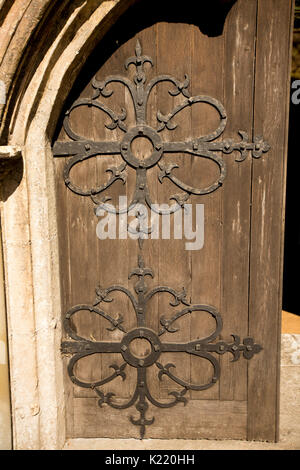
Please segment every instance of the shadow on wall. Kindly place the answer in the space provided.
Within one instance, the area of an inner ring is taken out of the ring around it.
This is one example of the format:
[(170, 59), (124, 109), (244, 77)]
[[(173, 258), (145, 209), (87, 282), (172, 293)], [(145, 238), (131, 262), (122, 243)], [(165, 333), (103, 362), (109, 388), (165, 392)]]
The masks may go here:
[(5, 202), (9, 197), (17, 188), (21, 182), (23, 176), (24, 168), (23, 164), (23, 160), (21, 156), (16, 156), (18, 157), (13, 157), (0, 159), (0, 199)]
[[(285, 239), (284, 267), (283, 284), (283, 310), (300, 315), (300, 297), (299, 282), (300, 260), (300, 230), (299, 207), (299, 180), (300, 170), (299, 147), (300, 98), (300, 79), (298, 89), (292, 88), (291, 95), (289, 130), (288, 156), (287, 167), (287, 181), (286, 204)], [(292, 85), (295, 86), (295, 80), (292, 80)]]
[[(114, 25), (95, 48), (85, 63), (84, 68), (79, 74), (66, 102), (54, 135), (52, 139), (53, 143), (57, 140), (59, 130), (62, 126), (62, 122), (65, 112), (80, 95), (82, 91), (92, 79), (100, 68), (113, 54), (121, 45), (125, 43), (135, 34), (158, 22), (165, 22), (193, 24), (199, 28), (203, 34), (209, 37), (216, 37), (222, 35), (227, 15), (237, 0), (212, 0), (209, 2), (201, 2), (201, 9), (196, 1), (192, 0), (188, 0), (183, 7), (182, 0), (146, 0), (137, 0), (121, 17)], [(138, 23), (135, 18), (139, 19)]]

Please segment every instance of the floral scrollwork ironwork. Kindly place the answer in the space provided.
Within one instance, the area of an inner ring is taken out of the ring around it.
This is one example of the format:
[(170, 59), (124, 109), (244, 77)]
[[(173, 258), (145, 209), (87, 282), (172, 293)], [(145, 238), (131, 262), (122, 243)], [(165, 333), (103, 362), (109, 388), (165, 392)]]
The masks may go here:
[[(136, 296), (128, 289), (118, 285), (114, 285), (107, 288), (96, 287), (96, 298), (93, 305), (76, 305), (65, 314), (64, 323), (64, 328), (71, 340), (62, 342), (61, 350), (63, 354), (72, 356), (68, 363), (68, 373), (73, 383), (81, 387), (93, 389), (99, 398), (98, 403), (100, 407), (105, 403), (111, 407), (122, 410), (134, 405), (139, 414), (138, 418), (130, 417), (132, 424), (140, 427), (140, 438), (144, 437), (146, 427), (154, 423), (155, 417), (147, 418), (148, 402), (158, 408), (170, 408), (180, 403), (187, 404), (187, 390), (201, 391), (212, 387), (218, 380), (220, 376), (220, 365), (215, 354), (222, 355), (228, 352), (232, 354), (233, 361), (237, 361), (242, 353), (248, 361), (263, 348), (250, 337), (245, 338), (241, 344), (239, 335), (232, 335), (233, 342), (216, 341), (223, 328), (221, 315), (213, 306), (201, 304), (191, 304), (187, 299), (185, 288), (178, 292), (167, 286), (159, 286), (149, 289), (145, 281), (146, 276), (154, 277), (153, 271), (145, 266), (143, 259), (139, 255), (138, 266), (129, 274), (129, 278), (134, 276), (138, 278), (134, 288)], [(173, 326), (178, 319), (194, 312), (204, 312), (210, 315), (216, 322), (215, 330), (208, 337), (180, 343), (163, 341), (162, 337), (166, 332), (173, 333), (179, 330)], [(190, 383), (178, 377), (175, 373), (176, 366), (172, 363), (163, 364), (163, 353), (169, 353), (183, 352), (206, 360), (212, 365), (213, 371), (210, 379), (207, 383), (199, 384)], [(106, 320), (111, 325), (107, 330), (111, 331), (118, 329), (123, 335), (120, 341), (95, 341), (79, 336), (72, 326), (72, 316), (84, 310), (93, 312)], [(104, 379), (92, 382), (85, 382), (76, 377), (75, 366), (81, 359), (94, 354), (104, 354), (107, 353), (120, 353), (121, 360), (120, 364), (114, 363), (110, 366), (112, 373)], [(146, 310), (151, 298), (160, 293), (168, 293), (171, 297), (170, 305), (174, 307), (184, 306), (167, 320), (163, 314), (160, 318), (161, 329), (157, 332), (147, 326)], [(136, 327), (126, 332), (123, 316), (118, 313), (116, 319), (106, 313), (98, 306), (104, 302), (114, 302), (110, 295), (114, 292), (121, 292), (127, 296), (133, 307), (136, 317)], [(115, 393), (104, 393), (100, 387), (119, 377), (126, 381), (126, 367), (132, 367), (136, 369), (137, 377), (134, 393), (126, 403), (120, 403), (114, 400)], [(156, 365), (159, 381), (165, 375), (182, 388), (179, 390), (169, 392), (171, 399), (167, 402), (162, 402), (153, 397), (148, 387), (147, 380), (147, 370), (152, 365)], [(151, 347), (146, 355), (142, 358), (132, 352), (130, 345), (137, 337), (147, 340)]]
[[(120, 213), (127, 211), (138, 203), (154, 207), (147, 181), (147, 170), (157, 164), (160, 170), (158, 178), (161, 184), (166, 177), (178, 188), (184, 192), (173, 194), (169, 199), (175, 201), (167, 212), (171, 213), (181, 208), (191, 195), (205, 195), (217, 190), (223, 183), (226, 176), (226, 161), (216, 153), (229, 154), (237, 150), (241, 155), (235, 159), (240, 162), (245, 160), (249, 153), (255, 158), (259, 158), (270, 149), (269, 144), (261, 137), (257, 135), (252, 143), (246, 131), (238, 130), (242, 140), (225, 139), (221, 141), (215, 141), (224, 132), (227, 121), (227, 114), (225, 108), (217, 99), (205, 95), (191, 96), (188, 89), (190, 81), (187, 74), (182, 81), (170, 75), (159, 75), (147, 82), (144, 66), (146, 62), (153, 66), (152, 58), (142, 54), (141, 43), (137, 41), (135, 51), (135, 55), (126, 60), (125, 67), (126, 71), (131, 63), (137, 68), (133, 80), (120, 75), (112, 75), (101, 81), (94, 78), (91, 83), (94, 91), (91, 99), (85, 98), (77, 100), (66, 113), (63, 125), (66, 133), (71, 140), (67, 142), (57, 141), (53, 148), (54, 157), (70, 157), (64, 168), (63, 175), (66, 186), (75, 193), (82, 196), (89, 196), (95, 204), (110, 212)], [(204, 103), (211, 106), (217, 111), (220, 121), (216, 130), (209, 134), (200, 136), (195, 139), (177, 142), (163, 141), (160, 134), (164, 129), (173, 130), (177, 127), (175, 120), (177, 115), (184, 109), (192, 106), (197, 103)], [(110, 130), (118, 128), (125, 134), (120, 141), (94, 141), (78, 134), (72, 130), (70, 123), (70, 115), (77, 107), (88, 106), (100, 110), (108, 116), (110, 122), (105, 125)], [(196, 188), (181, 181), (176, 175), (174, 170), (179, 167), (167, 161), (173, 153), (194, 156), (211, 160), (218, 167), (219, 175), (213, 183), (205, 187)], [(80, 162), (101, 155), (120, 155), (124, 162), (119, 166), (109, 167), (106, 171), (111, 173), (106, 183), (95, 188), (83, 189), (74, 183), (70, 175), (71, 169)], [(182, 95), (183, 101), (165, 116), (161, 111), (157, 111), (157, 128), (151, 127), (147, 122), (147, 106), (150, 94), (155, 87), (162, 82), (171, 83), (170, 96)], [(136, 170), (136, 185), (134, 194), (127, 208), (117, 209), (106, 203), (110, 197), (100, 197), (102, 193), (118, 180), (126, 182), (126, 169), (127, 165)], [(99, 101), (99, 97), (108, 98), (114, 93), (108, 86), (113, 83), (117, 83), (126, 87), (131, 96), (135, 112), (135, 125), (129, 128), (126, 123), (127, 111), (122, 108), (118, 114)], [(131, 144), (137, 137), (147, 137), (153, 146), (151, 155), (143, 159), (138, 158), (132, 151)]]

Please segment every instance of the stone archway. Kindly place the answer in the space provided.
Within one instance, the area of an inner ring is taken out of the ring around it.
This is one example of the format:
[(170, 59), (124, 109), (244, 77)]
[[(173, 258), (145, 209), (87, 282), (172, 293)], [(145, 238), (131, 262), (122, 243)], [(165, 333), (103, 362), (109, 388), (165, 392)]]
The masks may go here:
[[(7, 45), (1, 68), (4, 86), (8, 92), (2, 110), (2, 142), (10, 158), (23, 159), (24, 169), (23, 176), (2, 206), (2, 225), (5, 268), (12, 406), (14, 449), (60, 449), (65, 442), (64, 395), (60, 355), (60, 300), (52, 154), (50, 144), (62, 103), (70, 90), (77, 74), (86, 58), (110, 25), (134, 1), (130, 0), (59, 2), (40, 2), (32, 0), (18, 10), (19, 5), (6, 2), (4, 22), (4, 27), (13, 29), (11, 43)], [(35, 66), (30, 62), (36, 50), (43, 52)], [(20, 81), (20, 72), (29, 74), (30, 81)], [(52, 43), (47, 39), (50, 34)], [(13, 15), (20, 15), (19, 20)]]
[[(7, 161), (12, 163), (12, 184), (3, 199), (1, 211), (7, 307), (14, 444), (14, 449), (61, 449), (65, 442), (65, 400), (60, 352), (61, 327), (60, 322), (60, 291), (58, 271), (58, 251), (52, 154), (50, 143), (62, 105), (84, 61), (114, 20), (136, 1), (126, 0), (51, 1), (47, 0), (5, 0), (0, 3), (0, 18), (2, 29), (0, 56), (2, 60), (0, 71), (0, 111), (1, 115), (0, 153), (7, 154)], [(269, 196), (265, 208), (278, 207), (276, 214), (280, 217), (283, 206), (284, 195), (280, 182), (284, 172), (284, 162), (280, 154), (285, 152), (286, 106), (281, 104), (288, 95), (288, 87), (278, 87), (276, 79), (285, 84), (288, 68), (287, 48), (289, 32), (287, 27), (291, 16), (291, 1), (280, 0), (280, 7), (274, 13), (274, 21), (268, 24), (268, 31), (275, 41), (260, 54), (261, 73), (256, 77), (263, 79), (264, 68), (273, 67), (269, 78), (269, 89), (261, 91), (258, 99), (263, 96), (270, 103), (279, 103), (275, 110), (277, 129), (273, 127), (274, 117), (270, 115), (265, 126), (278, 144), (278, 154), (271, 170), (272, 184), (280, 188), (274, 200)], [(257, 287), (266, 292), (263, 307), (254, 302), (251, 309), (273, 308), (275, 313), (274, 342), (279, 342), (279, 326), (280, 294), (276, 287), (280, 281), (280, 261), (272, 264), (263, 249), (258, 262), (268, 264), (269, 279), (252, 277), (253, 290)], [(272, 250), (278, 254), (282, 246), (282, 233), (273, 216), (272, 224), (254, 232), (252, 237), (267, 244), (272, 237), (277, 240)], [(273, 358), (268, 355), (266, 367), (271, 377), (268, 387), (273, 403), (277, 399), (272, 392), (278, 373)], [(258, 199), (253, 200), (257, 210), (256, 227), (260, 228), (262, 215)], [(260, 195), (265, 187), (257, 172), (257, 191)], [(274, 317), (269, 314), (265, 328), (272, 326)], [(264, 25), (259, 24), (258, 32), (263, 38)], [(262, 127), (261, 117), (256, 115), (257, 127)], [(282, 36), (275, 34), (277, 26), (282, 27)], [(272, 282), (274, 287), (269, 291), (264, 287)], [(252, 416), (258, 423), (260, 416)], [(284, 57), (284, 63), (280, 61), (278, 57)]]

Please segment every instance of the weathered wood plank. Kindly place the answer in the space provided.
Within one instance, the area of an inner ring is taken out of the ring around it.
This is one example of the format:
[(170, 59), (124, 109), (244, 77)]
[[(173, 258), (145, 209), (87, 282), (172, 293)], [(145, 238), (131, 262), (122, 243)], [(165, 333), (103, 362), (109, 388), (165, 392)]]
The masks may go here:
[(292, 0), (258, 0), (258, 16), (254, 118), (254, 135), (263, 135), (272, 147), (267, 155), (260, 160), (253, 161), (251, 241), (249, 334), (264, 347), (263, 351), (249, 363), (248, 405), (248, 440), (278, 440), (279, 344), (281, 309), (282, 260), (286, 154), (287, 150), (287, 120), (289, 96), (290, 29), (292, 10)]
[[(94, 296), (94, 292), (96, 280), (96, 270), (92, 270), (94, 259), (95, 241), (94, 236), (95, 221), (90, 216), (90, 212), (92, 205), (88, 197), (81, 197), (68, 190), (68, 196), (69, 240), (70, 248), (68, 265), (68, 269), (70, 273), (70, 294), (69, 304), (63, 314), (72, 307), (77, 304), (89, 304)], [(74, 110), (70, 116), (70, 122), (73, 130), (88, 139), (92, 139), (94, 134), (93, 124), (93, 109), (86, 107), (82, 107)], [(96, 181), (95, 172), (95, 159), (90, 159), (78, 165), (71, 171), (71, 176), (75, 183), (84, 188), (94, 187)], [(94, 315), (84, 311), (79, 314), (74, 316), (73, 324), (79, 335), (91, 339), (97, 335), (97, 329), (94, 327), (97, 320)], [(90, 360), (79, 361), (76, 366), (76, 373), (79, 378), (84, 381), (92, 381), (95, 375), (99, 374), (99, 370), (97, 366), (96, 356), (91, 356)], [(91, 86), (87, 81), (83, 83), (84, 88), (80, 96), (82, 98), (90, 98), (92, 93)], [(74, 388), (74, 396), (76, 396), (76, 388)]]
[[(147, 427), (146, 433), (148, 438), (156, 439), (160, 438), (171, 439), (186, 438), (188, 435), (190, 439), (242, 439), (246, 439), (247, 405), (246, 401), (225, 401), (221, 402), (210, 400), (192, 400), (186, 409), (182, 404), (172, 409), (172, 418), (170, 422), (170, 409), (160, 409), (150, 406), (147, 412), (147, 416), (156, 418), (154, 424)], [(139, 430), (137, 426), (133, 426), (129, 421), (130, 416), (138, 417), (136, 411), (131, 409), (119, 411), (104, 405), (100, 409), (97, 404), (97, 399), (85, 399), (82, 405), (79, 398), (75, 400), (74, 409), (75, 422), (74, 433), (74, 438), (90, 438), (94, 437), (117, 438), (119, 434), (115, 427), (110, 426), (112, 421), (118, 420), (120, 428), (126, 429), (126, 435), (128, 439), (128, 431), (134, 438), (139, 438)], [(91, 415), (95, 415), (95, 420), (91, 423)]]
[[(148, 290), (158, 285), (159, 279), (159, 240), (151, 240), (151, 234), (148, 234), (148, 238), (144, 239), (140, 245), (138, 241), (129, 238), (128, 245), (129, 254), (128, 259), (128, 268), (129, 272), (138, 265), (138, 257), (142, 256), (146, 267), (151, 268), (154, 273), (154, 278), (147, 276), (145, 280)], [(131, 56), (136, 46), (138, 40), (141, 45), (143, 55), (150, 56), (153, 62), (152, 66), (148, 63), (144, 65), (147, 83), (157, 75), (157, 33), (155, 25), (151, 25), (136, 33), (134, 37), (128, 42), (128, 56)], [(145, 315), (145, 320), (146, 326), (151, 328), (157, 332), (158, 330), (159, 301), (158, 296), (154, 296), (147, 305)], [(139, 138), (134, 141), (132, 147), (133, 152), (139, 159), (143, 160), (152, 153), (153, 149), (152, 144), (145, 138)], [(157, 98), (156, 89), (154, 88), (151, 93), (147, 106), (147, 110), (146, 119), (148, 124), (155, 128), (157, 125), (156, 115), (157, 109)], [(159, 398), (159, 385), (156, 365), (147, 369), (147, 383), (152, 395), (156, 398)], [(147, 170), (147, 183), (151, 194), (151, 198), (155, 201), (157, 197), (158, 178), (157, 177), (157, 168)], [(147, 226), (151, 228), (151, 215), (149, 206), (145, 206), (148, 215)], [(137, 281), (135, 276), (130, 283), (131, 289), (134, 293), (134, 287)], [(134, 175), (132, 183), (131, 196), (136, 184), (136, 175)], [(131, 75), (131, 79), (136, 72), (136, 68), (132, 66)], [(135, 353), (141, 354), (143, 350), (138, 346)], [(150, 349), (150, 344), (143, 351), (144, 356)], [(136, 373), (133, 378), (136, 380)], [(132, 101), (130, 96), (128, 101)], [(134, 220), (131, 216), (130, 220)]]
[[(192, 251), (192, 302), (212, 305), (220, 312), (221, 300), (221, 279), (222, 227), (221, 222), (222, 200), (222, 187), (216, 191), (200, 197), (193, 196), (193, 204), (204, 204), (204, 247), (200, 250)], [(192, 92), (193, 96), (198, 95), (204, 95), (213, 97), (223, 103), (224, 78), (223, 70), (224, 66), (224, 35), (208, 36), (202, 33), (196, 25), (193, 29)], [(218, 127), (220, 120), (219, 114), (212, 106), (201, 104), (192, 108), (192, 136), (197, 137), (207, 135)], [(204, 158), (192, 157), (192, 168), (191, 177), (195, 187), (209, 185), (218, 178), (218, 169), (214, 163)], [(197, 338), (206, 337), (214, 331), (216, 326), (214, 318), (207, 314), (192, 316), (191, 329)], [(196, 357), (192, 357), (192, 382), (203, 384), (210, 382), (212, 375), (212, 366), (208, 361), (200, 360)], [(219, 398), (219, 381), (211, 388), (198, 392), (192, 392), (192, 397), (196, 400), (209, 399), (213, 400)]]
[[(64, 159), (54, 159), (54, 163), (56, 184), (56, 212), (59, 237), (59, 251), (60, 273), (61, 293), (62, 319), (64, 314), (68, 309), (70, 305), (71, 289), (70, 264), (70, 225), (69, 221), (70, 211), (68, 210), (69, 204), (69, 192), (63, 180), (63, 170), (66, 163)], [(67, 374), (67, 369), (68, 359), (63, 359), (65, 374), (64, 382), (66, 402), (66, 436), (73, 436), (73, 411), (74, 413), (73, 399), (74, 389), (70, 380)], [(68, 139), (63, 129), (59, 133), (58, 139), (61, 141), (67, 141)]]
[[(227, 175), (223, 186), (222, 211), (223, 238), (222, 245), (222, 290), (221, 311), (224, 322), (222, 338), (227, 341), (232, 341), (231, 334), (238, 334), (242, 339), (248, 335), (248, 292), (249, 258), (250, 208), (252, 159), (250, 155), (244, 162), (239, 163), (234, 160), (240, 156), (237, 152), (230, 155), (224, 155), (227, 165)], [(228, 123), (224, 134), (225, 138), (239, 139), (238, 131), (243, 130), (252, 136), (253, 118), (253, 95), (257, 0), (251, 0), (247, 2), (237, 2), (227, 16), (224, 34), (225, 38), (224, 79), (224, 105), (228, 113)], [(221, 357), (221, 367), (220, 400), (230, 399), (245, 400), (247, 396), (247, 362), (243, 358), (232, 364), (232, 358), (229, 354)]]
[[(105, 288), (115, 284), (122, 285), (128, 288), (128, 269), (127, 265), (128, 249), (126, 240), (112, 239), (108, 238), (104, 240), (98, 240), (97, 249), (97, 256), (100, 284)], [(108, 76), (116, 74), (125, 75), (124, 63), (128, 55), (127, 43), (117, 46), (118, 37), (115, 32), (110, 41), (115, 44), (113, 53), (100, 68), (96, 75), (99, 81), (104, 79)], [(113, 318), (117, 319), (118, 315), (122, 315), (124, 319), (124, 327), (127, 331), (134, 325), (134, 314), (125, 295), (118, 293), (113, 293), (110, 297), (114, 299), (111, 303), (101, 303), (102, 308), (110, 314)], [(102, 97), (98, 99), (104, 103), (118, 115), (126, 108), (126, 96), (124, 87), (120, 84), (111, 84), (112, 96), (108, 98)], [(114, 380), (100, 388), (105, 393), (113, 393), (123, 398), (128, 397), (133, 390), (134, 384), (130, 368), (126, 368), (126, 379), (120, 389), (118, 381)], [(98, 198), (105, 196), (112, 198), (107, 202), (118, 208), (119, 202), (119, 196), (127, 196), (126, 185), (120, 180), (115, 183)], [(99, 121), (95, 126), (97, 137), (103, 136), (105, 141), (120, 141), (125, 133), (118, 128), (111, 130), (104, 127), (103, 122)], [(120, 165), (123, 159), (118, 155), (97, 158), (97, 171), (99, 175), (108, 175), (107, 168)], [(114, 364), (121, 365), (124, 359), (118, 354), (109, 354), (101, 357), (102, 378), (111, 374), (112, 370), (110, 366)], [(123, 336), (122, 332), (118, 330), (112, 332), (108, 331), (109, 325), (105, 322), (101, 322), (101, 339), (107, 341), (120, 341)], [(116, 423), (112, 421), (111, 425), (116, 427)], [(106, 39), (106, 44), (110, 43)]]
[[(159, 74), (167, 74), (184, 81), (184, 74), (191, 75), (191, 56), (185, 52), (191, 49), (191, 30), (189, 25), (178, 23), (174, 24), (160, 21), (157, 25), (157, 65)], [(191, 282), (190, 253), (185, 250), (184, 241), (171, 239), (160, 239), (159, 264), (159, 285), (167, 285), (179, 291), (184, 287), (190, 293)], [(176, 116), (177, 129), (170, 131), (166, 129), (161, 132), (161, 139), (175, 141), (186, 140), (189, 136), (191, 125), (191, 114), (183, 111)], [(172, 111), (183, 99), (182, 95), (172, 98), (168, 92), (170, 88), (170, 83), (158, 87), (157, 96), (158, 108), (164, 115)], [(190, 338), (190, 319), (188, 314), (177, 322), (176, 327), (180, 329), (174, 333), (165, 333), (162, 338), (165, 341), (179, 342), (186, 341)], [(173, 155), (166, 161), (178, 164), (177, 176), (185, 178), (191, 173), (191, 164), (190, 157), (179, 155)], [(176, 360), (175, 374), (187, 382), (190, 380), (190, 357), (183, 353)], [(158, 190), (159, 203), (173, 204), (175, 200), (169, 200), (170, 196), (180, 192), (173, 184), (165, 179)], [(159, 300), (159, 312), (169, 318), (179, 311), (180, 307), (174, 308), (170, 307), (170, 297), (163, 294)], [(164, 375), (161, 382), (161, 397), (167, 397), (169, 393), (175, 390), (183, 389)], [(164, 365), (170, 362), (175, 362), (172, 353), (164, 353), (160, 361)], [(173, 226), (174, 220), (174, 214), (170, 218)], [(170, 44), (172, 44), (172, 54), (170, 54)]]

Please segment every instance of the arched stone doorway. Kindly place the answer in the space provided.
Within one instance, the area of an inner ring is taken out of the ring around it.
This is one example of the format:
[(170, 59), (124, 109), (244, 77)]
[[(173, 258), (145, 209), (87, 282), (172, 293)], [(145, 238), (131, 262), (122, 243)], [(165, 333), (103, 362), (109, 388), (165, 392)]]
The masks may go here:
[[(17, 60), (9, 90), (3, 123), (2, 143), (13, 146), (22, 156), (24, 163), (24, 175), (3, 205), (2, 212), (5, 265), (7, 286), (6, 291), (10, 345), (14, 442), (16, 448), (61, 448), (65, 441), (65, 392), (60, 348), (61, 336), (61, 288), (59, 280), (59, 259), (53, 162), (51, 143), (63, 105), (79, 72), (87, 58), (111, 25), (133, 2), (117, 1), (84, 2), (63, 2), (56, 12), (50, 10), (47, 1), (40, 10), (35, 2), (28, 2), (28, 8), (35, 19), (35, 30), (25, 14), (22, 25), (30, 39), (21, 60)], [(282, 104), (289, 91), (283, 86), (287, 72), (287, 62), (283, 64), (277, 57), (287, 57), (288, 29), (291, 7), (290, 2), (282, 2), (274, 16), (274, 21), (266, 27), (268, 10), (264, 10), (259, 2), (253, 1), (244, 6), (238, 1), (231, 13), (243, 15), (243, 7), (256, 13), (255, 32), (259, 52), (246, 79), (257, 83), (253, 115), (254, 133), (265, 133), (272, 148), (276, 148), (271, 159), (265, 159), (262, 166), (256, 161), (248, 169), (252, 175), (252, 225), (250, 238), (252, 257), (250, 263), (252, 274), (249, 278), (249, 333), (256, 338), (263, 334), (264, 349), (248, 372), (248, 438), (276, 439), (276, 419), (278, 371), (278, 350), (280, 298), (276, 286), (280, 286), (281, 272), (281, 260), (270, 255), (280, 253), (282, 242), (282, 231), (279, 225), (283, 203), (282, 179), (284, 174), (285, 124), (286, 110)], [(228, 62), (227, 67), (240, 67), (247, 54), (253, 53), (246, 40), (249, 22), (245, 22), (241, 43), (227, 44), (238, 63)], [(243, 116), (249, 116), (236, 100), (237, 95), (233, 94), (234, 117), (238, 120), (228, 130), (235, 131)], [(267, 225), (263, 223), (265, 211), (272, 213)], [(266, 72), (270, 68), (272, 72), (266, 85)], [(233, 89), (231, 83), (227, 91), (228, 97)], [(240, 33), (240, 23), (236, 21), (235, 26)], [(264, 113), (259, 106), (259, 102), (264, 103)], [(43, 53), (34, 53), (35, 48), (40, 49)], [(278, 37), (278, 27), (282, 32), (282, 37)], [(257, 407), (257, 395), (261, 406)], [(267, 45), (272, 43), (272, 52)], [(276, 187), (276, 194), (270, 190)]]

